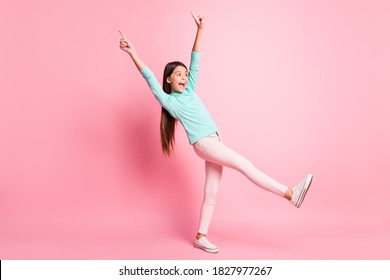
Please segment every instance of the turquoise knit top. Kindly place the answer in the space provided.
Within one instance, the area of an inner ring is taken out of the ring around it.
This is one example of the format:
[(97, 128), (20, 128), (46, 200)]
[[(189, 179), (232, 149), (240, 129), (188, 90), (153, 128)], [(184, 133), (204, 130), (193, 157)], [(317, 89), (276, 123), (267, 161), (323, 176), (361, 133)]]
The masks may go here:
[(154, 95), (161, 105), (163, 107), (176, 119), (182, 124), (187, 134), (190, 144), (193, 144), (199, 140), (218, 131), (219, 129), (214, 122), (210, 114), (199, 97), (195, 92), (195, 87), (198, 77), (199, 64), (200, 56), (200, 52), (192, 52), (187, 85), (183, 93), (180, 92), (167, 94), (163, 90), (152, 71), (147, 67), (141, 69), (141, 73), (147, 82)]

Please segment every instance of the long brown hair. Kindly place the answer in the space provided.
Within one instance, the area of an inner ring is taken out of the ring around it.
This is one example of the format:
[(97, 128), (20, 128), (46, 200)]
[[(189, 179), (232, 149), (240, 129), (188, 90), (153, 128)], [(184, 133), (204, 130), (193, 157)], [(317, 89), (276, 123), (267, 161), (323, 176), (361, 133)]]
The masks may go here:
[[(169, 157), (172, 153), (174, 149), (175, 135), (175, 129), (177, 122), (177, 120), (171, 116), (169, 112), (164, 108), (162, 107), (161, 113), (160, 126), (160, 132), (162, 148), (164, 154)], [(182, 66), (188, 69), (182, 62), (178, 61), (168, 63), (165, 67), (163, 77), (163, 89), (167, 94), (171, 94), (171, 85), (167, 82), (167, 78), (173, 73), (174, 69), (178, 66)]]

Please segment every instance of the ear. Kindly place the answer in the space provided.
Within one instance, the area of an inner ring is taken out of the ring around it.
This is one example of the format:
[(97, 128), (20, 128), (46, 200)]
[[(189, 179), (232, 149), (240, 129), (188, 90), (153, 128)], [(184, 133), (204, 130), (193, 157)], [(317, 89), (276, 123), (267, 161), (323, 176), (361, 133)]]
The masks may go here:
[(171, 78), (169, 77), (167, 77), (166, 82), (170, 84), (171, 82)]

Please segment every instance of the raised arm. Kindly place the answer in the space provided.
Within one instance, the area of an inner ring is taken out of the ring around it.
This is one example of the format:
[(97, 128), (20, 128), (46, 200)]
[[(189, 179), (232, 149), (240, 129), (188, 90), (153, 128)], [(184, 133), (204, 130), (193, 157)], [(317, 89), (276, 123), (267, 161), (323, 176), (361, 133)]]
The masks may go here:
[(124, 51), (128, 53), (132, 59), (138, 70), (141, 70), (146, 67), (145, 63), (141, 60), (136, 51), (134, 47), (131, 43), (121, 31), (119, 31), (122, 37), (120, 40), (120, 48)]
[(204, 17), (199, 15), (197, 16), (196, 16), (191, 12), (193, 19), (194, 17), (195, 22), (197, 25), (197, 31), (195, 40), (192, 51), (195, 52), (200, 52), (201, 50), (202, 41), (202, 37), (204, 25)]
[(122, 37), (120, 40), (120, 48), (124, 51), (128, 53), (136, 66), (148, 84), (149, 87), (158, 101), (159, 101), (162, 106), (168, 110), (170, 109), (168, 96), (163, 90), (152, 71), (145, 64), (140, 58), (137, 54), (134, 47), (128, 39), (120, 32)]

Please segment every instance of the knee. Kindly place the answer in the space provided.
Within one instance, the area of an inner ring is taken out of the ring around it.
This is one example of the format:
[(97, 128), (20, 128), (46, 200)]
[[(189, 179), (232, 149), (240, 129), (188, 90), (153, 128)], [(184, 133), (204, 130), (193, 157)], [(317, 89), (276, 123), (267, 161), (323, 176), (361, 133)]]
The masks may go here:
[(254, 166), (249, 160), (245, 158), (242, 158), (236, 163), (238, 171), (245, 174), (249, 172), (248, 171), (254, 168)]
[(218, 193), (217, 189), (213, 189), (211, 190), (206, 190), (204, 194), (204, 199), (205, 203), (212, 205), (214, 205), (216, 204), (217, 194)]

